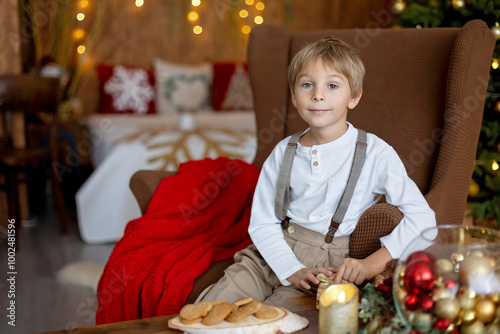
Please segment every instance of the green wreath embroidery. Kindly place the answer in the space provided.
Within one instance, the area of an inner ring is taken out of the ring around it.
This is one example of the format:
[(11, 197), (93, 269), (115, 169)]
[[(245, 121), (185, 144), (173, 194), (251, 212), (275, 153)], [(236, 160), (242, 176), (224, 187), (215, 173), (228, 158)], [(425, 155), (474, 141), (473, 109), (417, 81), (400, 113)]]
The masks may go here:
[[(164, 84), (164, 95), (167, 100), (175, 109), (180, 110), (184, 107), (179, 103), (173, 99), (173, 93), (179, 89), (178, 82), (185, 82), (191, 85), (197, 81), (202, 81), (203, 83), (208, 85), (208, 78), (204, 75), (200, 74), (196, 75), (189, 75), (182, 74), (176, 75), (170, 77)], [(202, 109), (204, 107), (208, 105), (208, 99), (204, 99), (199, 105), (194, 108), (196, 110)]]

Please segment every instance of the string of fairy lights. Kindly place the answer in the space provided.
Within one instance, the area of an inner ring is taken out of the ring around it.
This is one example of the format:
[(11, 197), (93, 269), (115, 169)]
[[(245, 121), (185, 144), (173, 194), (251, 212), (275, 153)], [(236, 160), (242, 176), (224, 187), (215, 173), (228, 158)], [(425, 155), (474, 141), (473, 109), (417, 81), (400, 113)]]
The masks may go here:
[[(240, 32), (246, 35), (250, 33), (253, 24), (263, 24), (264, 20), (262, 13), (266, 6), (262, 1), (248, 0), (244, 0), (244, 8), (238, 8), (242, 6), (235, 6), (233, 9), (238, 12), (237, 16), (241, 19), (241, 23)], [(191, 0), (191, 11), (187, 15), (187, 20), (193, 24), (193, 28), (192, 29), (194, 34), (198, 35), (203, 32), (203, 28), (199, 21), (202, 2), (201, 0)], [(253, 12), (257, 15), (252, 15)]]
[[(241, 33), (245, 35), (249, 34), (254, 24), (258, 25), (264, 22), (263, 12), (266, 7), (263, 1), (245, 0), (243, 6), (246, 8), (233, 7), (241, 21), (240, 28)], [(73, 38), (77, 43), (84, 40), (86, 33), (84, 29), (85, 26), (84, 21), (86, 17), (85, 12), (89, 5), (89, 0), (80, 0), (78, 6), (78, 11), (76, 15), (77, 25), (73, 31)], [(191, 9), (187, 15), (187, 20), (193, 25), (192, 29), (193, 33), (197, 35), (202, 34), (203, 30), (203, 26), (199, 23), (200, 19), (201, 0), (191, 0)], [(83, 55), (86, 50), (86, 46), (82, 43), (77, 46), (78, 54)], [(141, 7), (145, 4), (145, 0), (135, 0), (135, 7)]]
[[(84, 37), (85, 37), (86, 33), (84, 29), (85, 11), (89, 5), (89, 0), (80, 0), (78, 4), (78, 10), (76, 14), (77, 24), (72, 33), (74, 40), (77, 42), (83, 41)], [(79, 55), (84, 54), (86, 50), (86, 46), (83, 44), (79, 44), (76, 49)]]

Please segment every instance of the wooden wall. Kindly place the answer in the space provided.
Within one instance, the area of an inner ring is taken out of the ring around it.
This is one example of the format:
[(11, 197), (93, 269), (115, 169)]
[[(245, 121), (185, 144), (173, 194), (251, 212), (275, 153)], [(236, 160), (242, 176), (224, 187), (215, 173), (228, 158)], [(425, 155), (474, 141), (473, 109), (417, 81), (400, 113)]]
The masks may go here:
[(3, 0), (0, 12), (0, 75), (5, 74), (10, 74), (19, 73), (21, 70), (21, 63), (20, 48), (21, 32), (19, 27), (18, 4), (18, 0)]
[[(18, 4), (18, 0), (3, 0), (0, 12), (0, 75), (9, 74), (16, 74), (21, 72), (21, 64), (20, 47), (21, 33), (19, 27)], [(0, 192), (0, 226), (6, 227), (8, 218), (7, 213), (7, 202), (5, 192)], [(3, 121), (0, 117), (0, 130), (3, 126)], [(4, 180), (0, 180), (0, 184), (6, 181)]]
[[(199, 7), (193, 7), (188, 0), (147, 0), (142, 7), (137, 8), (132, 0), (107, 0), (107, 7), (103, 23), (101, 38), (92, 51), (96, 61), (105, 61), (113, 63), (129, 63), (148, 66), (152, 57), (161, 57), (173, 61), (190, 63), (205, 60), (244, 60), (246, 56), (246, 44), (248, 35), (241, 34), (240, 29), (243, 24), (256, 25), (251, 21), (256, 14), (262, 15), (265, 23), (284, 27), (292, 31), (339, 28), (365, 27), (373, 18), (370, 12), (383, 9), (387, 1), (383, 0), (264, 0), (266, 7), (261, 11), (256, 10), (254, 6), (247, 6), (243, 0), (204, 0)], [(191, 31), (194, 24), (186, 20), (187, 13), (194, 8), (200, 15), (197, 23), (203, 27), (203, 32), (198, 36)], [(237, 14), (240, 9), (249, 9), (250, 15), (245, 19), (239, 18)]]
[[(87, 64), (77, 95), (84, 101), (84, 112), (89, 113), (95, 110), (97, 102), (97, 78), (93, 69), (95, 64), (100, 63), (150, 66), (153, 59), (157, 57), (173, 62), (186, 63), (197, 63), (203, 61), (245, 61), (248, 35), (241, 33), (241, 28), (245, 23), (254, 27), (253, 17), (260, 14), (264, 19), (264, 24), (271, 24), (283, 27), (292, 31), (299, 31), (337, 28), (374, 27), (374, 13), (385, 9), (386, 0), (263, 0), (265, 7), (261, 12), (253, 6), (246, 5), (244, 0), (203, 0), (200, 6), (194, 8), (189, 0), (147, 0), (141, 8), (136, 7), (133, 0), (107, 0), (107, 6), (102, 23), (100, 37), (82, 58)], [(200, 14), (197, 23), (190, 23), (186, 18), (187, 14), (194, 9)], [(242, 20), (238, 15), (240, 9), (248, 9), (250, 16)], [(204, 31), (198, 35), (194, 34), (192, 29), (195, 24), (201, 25)]]

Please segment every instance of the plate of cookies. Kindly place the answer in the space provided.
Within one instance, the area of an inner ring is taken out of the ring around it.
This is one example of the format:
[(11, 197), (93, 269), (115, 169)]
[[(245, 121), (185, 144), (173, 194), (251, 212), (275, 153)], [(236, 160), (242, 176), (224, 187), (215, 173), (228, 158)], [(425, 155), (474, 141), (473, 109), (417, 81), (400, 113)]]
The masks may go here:
[(203, 301), (196, 304), (187, 304), (181, 310), (178, 316), (169, 320), (169, 327), (193, 334), (213, 333), (215, 330), (218, 334), (229, 333), (240, 333), (244, 334), (255, 333), (274, 333), (279, 330), (284, 333), (291, 333), (307, 327), (308, 320), (280, 307), (270, 306), (254, 300), (250, 297), (241, 298), (233, 303), (229, 303), (222, 300), (214, 302)]

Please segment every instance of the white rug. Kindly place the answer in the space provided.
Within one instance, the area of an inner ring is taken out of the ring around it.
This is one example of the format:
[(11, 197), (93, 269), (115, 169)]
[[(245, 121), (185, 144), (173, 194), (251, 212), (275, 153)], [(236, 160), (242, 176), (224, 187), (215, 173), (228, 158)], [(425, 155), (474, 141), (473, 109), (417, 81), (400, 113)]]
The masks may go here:
[(104, 264), (97, 263), (91, 262), (86, 262), (82, 261), (80, 262), (76, 262), (70, 263), (61, 268), (56, 274), (56, 277), (59, 283), (76, 286), (85, 287), (91, 287), (96, 293), (98, 283), (104, 269)]

